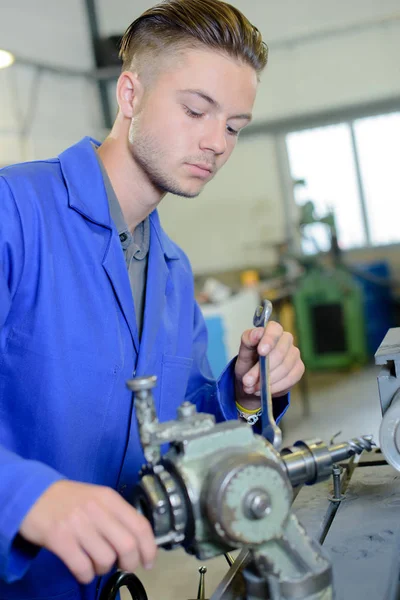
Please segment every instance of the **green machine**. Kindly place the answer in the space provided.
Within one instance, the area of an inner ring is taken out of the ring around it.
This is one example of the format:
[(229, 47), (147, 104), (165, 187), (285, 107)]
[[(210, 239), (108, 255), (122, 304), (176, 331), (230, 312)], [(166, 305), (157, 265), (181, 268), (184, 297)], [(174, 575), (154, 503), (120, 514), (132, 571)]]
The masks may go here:
[(322, 218), (315, 217), (313, 203), (308, 201), (303, 208), (300, 224), (301, 230), (307, 225), (315, 223), (323, 223), (329, 228), (331, 245), (331, 249), (327, 257), (331, 263), (328, 267), (320, 256), (302, 257), (301, 261), (304, 267), (304, 274), (298, 279), (293, 298), (299, 344), (305, 365), (311, 370), (345, 368), (362, 364), (367, 361), (367, 351), (364, 321), (363, 292), (342, 261), (337, 239), (334, 215), (330, 212)]
[(343, 368), (363, 364), (367, 359), (365, 335), (362, 292), (353, 278), (346, 270), (338, 268), (331, 270), (321, 267), (315, 266), (301, 278), (293, 298), (299, 343), (305, 365), (310, 369), (324, 369)]

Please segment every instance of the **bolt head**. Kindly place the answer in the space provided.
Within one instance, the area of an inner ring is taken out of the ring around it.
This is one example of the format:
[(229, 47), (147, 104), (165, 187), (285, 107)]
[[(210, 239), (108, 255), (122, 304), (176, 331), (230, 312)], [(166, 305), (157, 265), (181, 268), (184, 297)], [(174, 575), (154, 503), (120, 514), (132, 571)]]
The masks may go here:
[(269, 495), (264, 490), (250, 491), (245, 498), (245, 513), (248, 518), (254, 520), (258, 520), (263, 518), (271, 512), (271, 504)]
[(184, 401), (178, 408), (178, 419), (187, 419), (191, 417), (196, 414), (197, 410), (195, 405), (187, 401)]

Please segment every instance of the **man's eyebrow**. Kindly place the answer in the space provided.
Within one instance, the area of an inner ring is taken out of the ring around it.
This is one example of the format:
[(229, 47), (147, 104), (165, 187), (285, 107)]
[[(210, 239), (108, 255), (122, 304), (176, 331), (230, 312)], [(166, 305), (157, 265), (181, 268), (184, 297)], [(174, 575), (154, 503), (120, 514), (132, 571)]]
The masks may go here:
[[(184, 90), (179, 90), (183, 93), (188, 93), (199, 96), (206, 101), (211, 105), (217, 109), (221, 108), (220, 104), (214, 99), (203, 91), (198, 89), (186, 89)], [(231, 119), (241, 119), (251, 121), (252, 119), (252, 113), (244, 113), (242, 114), (235, 115), (228, 117)]]

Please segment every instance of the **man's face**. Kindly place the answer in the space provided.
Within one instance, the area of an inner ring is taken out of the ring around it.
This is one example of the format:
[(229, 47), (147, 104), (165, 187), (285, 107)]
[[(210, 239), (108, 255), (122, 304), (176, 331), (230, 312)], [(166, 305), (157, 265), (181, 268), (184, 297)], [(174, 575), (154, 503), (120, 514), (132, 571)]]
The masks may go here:
[(134, 159), (154, 186), (161, 191), (188, 197), (196, 197), (229, 158), (236, 144), (238, 134), (250, 121), (257, 88), (257, 75), (253, 68), (218, 53), (206, 50), (188, 50), (183, 60), (179, 55), (156, 79), (145, 94), (132, 120), (129, 135), (130, 150)]

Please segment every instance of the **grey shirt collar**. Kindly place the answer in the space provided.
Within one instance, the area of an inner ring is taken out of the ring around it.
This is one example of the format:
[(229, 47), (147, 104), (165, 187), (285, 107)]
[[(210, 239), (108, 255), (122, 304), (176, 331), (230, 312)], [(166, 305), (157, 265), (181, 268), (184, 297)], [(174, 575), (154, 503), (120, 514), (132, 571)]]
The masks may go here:
[(97, 157), (102, 173), (109, 205), (110, 215), (117, 229), (123, 250), (126, 250), (133, 244), (132, 248), (130, 248), (130, 255), (137, 260), (141, 260), (145, 258), (149, 252), (150, 238), (150, 233), (149, 216), (135, 228), (133, 236), (130, 232), (126, 223), (119, 203), (111, 182), (102, 161), (95, 147)]

